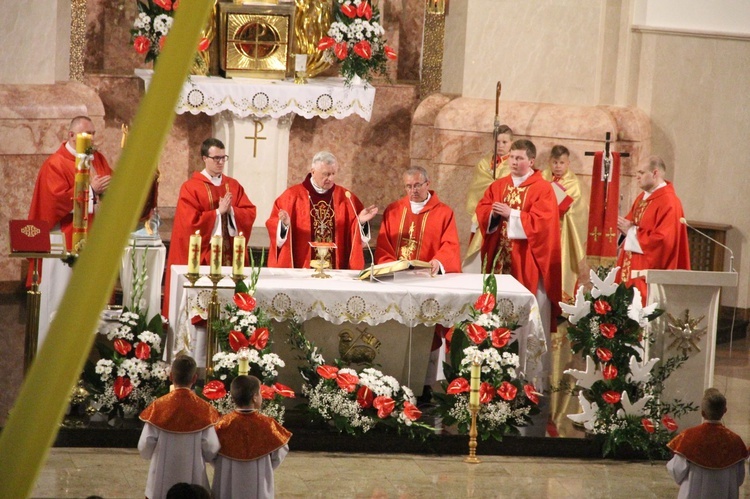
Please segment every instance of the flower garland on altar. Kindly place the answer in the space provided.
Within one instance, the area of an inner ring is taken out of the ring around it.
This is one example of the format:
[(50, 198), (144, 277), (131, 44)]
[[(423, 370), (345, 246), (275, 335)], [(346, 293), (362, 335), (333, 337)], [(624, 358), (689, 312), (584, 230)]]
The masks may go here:
[(301, 326), (295, 322), (291, 322), (289, 341), (290, 345), (301, 352), (304, 364), (299, 367), (300, 373), (305, 382), (301, 393), (309, 400), (303, 407), (314, 420), (331, 423), (339, 432), (357, 436), (364, 434), (376, 428), (394, 429), (399, 433), (405, 433), (412, 438), (417, 437), (424, 439), (433, 434), (435, 429), (419, 421), (423, 414), (416, 406), (416, 400), (412, 391), (408, 386), (402, 385), (393, 377), (371, 367), (367, 367), (359, 371), (348, 367), (339, 358), (332, 364), (327, 364), (317, 348), (305, 336)]
[(386, 45), (384, 37), (385, 31), (380, 22), (380, 13), (377, 5), (370, 0), (334, 0), (334, 20), (325, 36), (318, 42), (318, 50), (323, 51), (325, 60), (330, 63), (340, 62), (340, 73), (344, 78), (347, 85), (351, 85), (356, 76), (365, 82), (370, 83), (374, 73), (387, 77), (387, 61), (396, 59), (397, 55), (394, 49)]
[(573, 421), (583, 425), (585, 429), (603, 439), (603, 451), (605, 456), (625, 447), (644, 453), (651, 458), (666, 458), (670, 454), (665, 444), (675, 435), (678, 428), (675, 419), (698, 408), (691, 403), (686, 404), (679, 400), (665, 400), (662, 395), (666, 379), (687, 360), (686, 354), (672, 357), (659, 364), (659, 358), (644, 359), (643, 343), (647, 341), (654, 342), (654, 337), (644, 337), (644, 327), (663, 313), (655, 304), (643, 307), (641, 294), (637, 288), (614, 283), (619, 268), (603, 269), (589, 273), (593, 287), (585, 293), (582, 285), (578, 288), (574, 304), (560, 303), (570, 322), (568, 334), (573, 352), (582, 355), (586, 362), (586, 371), (569, 369), (564, 372), (576, 378), (576, 388), (572, 392), (577, 391), (583, 413), (567, 416)]
[(283, 424), (285, 411), (283, 398), (292, 398), (296, 395), (292, 389), (276, 381), (280, 368), (285, 367), (285, 362), (276, 354), (272, 352), (270, 320), (264, 312), (257, 304), (244, 282), (239, 281), (232, 302), (226, 305), (223, 316), (214, 326), (221, 350), (213, 356), (213, 372), (200, 393), (224, 415), (236, 409), (228, 390), (232, 381), (242, 371), (255, 376), (261, 381), (261, 394), (263, 401), (262, 413), (275, 419)]
[(472, 421), (469, 410), (470, 372), (473, 362), (481, 363), (480, 388), (480, 406), (477, 418), (477, 429), (483, 441), (491, 437), (501, 441), (504, 434), (518, 434), (518, 427), (528, 425), (531, 416), (539, 413), (538, 404), (540, 395), (532, 384), (525, 380), (520, 372), (519, 345), (512, 332), (518, 328), (517, 318), (502, 316), (497, 305), (497, 286), (495, 276), (491, 274), (485, 277), (482, 294), (470, 308), (470, 319), (455, 325), (445, 336), (450, 345), (450, 364), (445, 363), (443, 368), (447, 381), (443, 383), (445, 393), (434, 393), (437, 403), (437, 413), (442, 416), (445, 425), (457, 425), (459, 432), (467, 435)]

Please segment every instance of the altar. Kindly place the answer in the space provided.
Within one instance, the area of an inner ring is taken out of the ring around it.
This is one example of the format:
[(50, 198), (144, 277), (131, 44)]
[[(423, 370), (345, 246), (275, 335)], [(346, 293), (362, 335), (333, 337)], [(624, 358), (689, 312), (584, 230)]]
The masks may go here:
[[(282, 269), (262, 268), (255, 293), (257, 304), (274, 322), (272, 338), (275, 352), (287, 363), (286, 367), (279, 375), (279, 382), (295, 387), (300, 383), (295, 352), (291, 351), (286, 342), (290, 320), (304, 325), (307, 338), (315, 344), (329, 364), (339, 357), (347, 342), (364, 336), (376, 339), (380, 352), (373, 362), (402, 383), (420, 390), (426, 373), (435, 324), (441, 324), (448, 327), (469, 317), (470, 308), (482, 291), (482, 274), (449, 274), (432, 277), (424, 271), (410, 271), (399, 273), (394, 279), (373, 282), (357, 280), (358, 271), (342, 270), (330, 271), (332, 279), (312, 279), (310, 269)], [(519, 342), (520, 364), (526, 376), (538, 386), (545, 386), (542, 359), (547, 347), (537, 304), (535, 297), (510, 275), (497, 275), (498, 302), (503, 315), (508, 319), (517, 320), (521, 327), (514, 332), (514, 339)], [(167, 349), (169, 358), (179, 352), (188, 352), (195, 357), (199, 366), (205, 367), (205, 327), (195, 325), (192, 319), (206, 309), (211, 292), (209, 279), (203, 276), (192, 287), (185, 276), (187, 266), (173, 266), (171, 271), (170, 326)], [(234, 282), (226, 277), (218, 284), (220, 303), (227, 303), (233, 295)], [(201, 267), (201, 274), (208, 274), (208, 267)], [(232, 268), (226, 267), (223, 272), (228, 275)]]

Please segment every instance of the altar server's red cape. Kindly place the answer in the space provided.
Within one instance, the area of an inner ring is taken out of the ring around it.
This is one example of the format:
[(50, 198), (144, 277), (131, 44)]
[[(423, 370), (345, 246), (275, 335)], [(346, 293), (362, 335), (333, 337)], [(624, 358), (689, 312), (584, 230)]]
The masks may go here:
[(157, 399), (140, 413), (140, 419), (162, 430), (174, 433), (195, 433), (214, 425), (220, 419), (220, 415), (216, 409), (207, 402), (196, 395), (190, 388), (179, 388)]
[(748, 450), (740, 437), (720, 423), (714, 423), (704, 422), (703, 424), (687, 429), (672, 439), (667, 445), (673, 452), (682, 455), (690, 462), (707, 469), (724, 469), (748, 458)]
[(222, 417), (215, 427), (221, 446), (219, 454), (228, 458), (241, 461), (251, 461), (264, 456), (282, 447), (288, 443), (292, 434), (274, 419), (257, 412), (241, 412), (235, 411)]

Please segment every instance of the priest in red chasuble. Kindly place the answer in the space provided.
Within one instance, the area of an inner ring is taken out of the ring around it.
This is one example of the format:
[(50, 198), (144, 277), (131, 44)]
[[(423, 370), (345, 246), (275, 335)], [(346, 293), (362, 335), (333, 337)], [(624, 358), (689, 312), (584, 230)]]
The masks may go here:
[(624, 217), (618, 217), (618, 229), (625, 237), (619, 256), (617, 264), (620, 268), (617, 281), (625, 282), (638, 288), (645, 302), (647, 287), (644, 278), (631, 279), (631, 272), (635, 270), (654, 269), (690, 269), (690, 261), (687, 228), (681, 221), (684, 216), (682, 205), (674, 190), (673, 184), (665, 180), (666, 168), (664, 161), (659, 156), (650, 156), (646, 165), (640, 167), (636, 173), (638, 185), (643, 191), (635, 200), (629, 213)]
[(510, 174), (492, 183), (478, 204), (476, 213), (480, 231), (484, 238), (481, 253), (484, 271), (510, 274), (536, 295), (546, 331), (550, 331), (549, 324), (556, 326), (556, 317), (560, 314), (559, 303), (561, 296), (561, 262), (559, 213), (555, 194), (551, 185), (542, 177), (542, 173), (533, 169), (536, 153), (535, 145), (527, 140), (517, 140), (512, 144), (509, 158)]
[(401, 260), (421, 260), (431, 263), (431, 274), (461, 272), (460, 247), (455, 219), (453, 211), (449, 206), (441, 202), (434, 191), (429, 190), (430, 182), (426, 170), (421, 167), (411, 167), (404, 172), (403, 179), (407, 195), (401, 199), (389, 205), (384, 212), (378, 237), (375, 258), (377, 264)]
[(334, 242), (337, 248), (328, 253), (332, 269), (360, 269), (364, 268), (363, 244), (369, 241), (369, 222), (379, 211), (374, 205), (366, 208), (355, 195), (343, 187), (335, 184), (335, 177), (339, 167), (336, 157), (329, 152), (321, 151), (313, 157), (310, 172), (302, 182), (284, 191), (276, 200), (266, 224), (270, 240), (268, 266), (282, 268), (310, 268), (311, 253), (310, 242)]
[[(200, 264), (207, 265), (210, 261), (210, 240), (213, 235), (222, 235), (222, 265), (231, 267), (233, 256), (233, 237), (242, 233), (249, 240), (256, 215), (256, 207), (248, 198), (243, 188), (238, 181), (222, 173), (228, 160), (224, 145), (219, 139), (209, 138), (204, 141), (201, 147), (201, 152), (204, 169), (200, 172), (195, 172), (181, 187), (176, 209), (167, 262), (163, 314), (168, 316), (168, 305), (170, 286), (170, 270), (172, 265), (183, 265), (188, 263), (189, 240), (191, 235), (200, 230), (201, 246)], [(247, 265), (248, 258), (246, 253), (245, 257)]]
[[(56, 152), (47, 158), (39, 171), (32, 198), (28, 219), (47, 221), (53, 230), (61, 230), (65, 237), (65, 243), (68, 250), (72, 248), (73, 214), (73, 196), (75, 184), (76, 138), (79, 133), (86, 133), (95, 137), (95, 127), (90, 118), (85, 116), (74, 117), (70, 124), (66, 142), (62, 143)], [(94, 151), (90, 175), (88, 214), (89, 230), (94, 218), (99, 202), (110, 182), (112, 170), (104, 156), (99, 151)], [(32, 284), (29, 278), (28, 285)]]

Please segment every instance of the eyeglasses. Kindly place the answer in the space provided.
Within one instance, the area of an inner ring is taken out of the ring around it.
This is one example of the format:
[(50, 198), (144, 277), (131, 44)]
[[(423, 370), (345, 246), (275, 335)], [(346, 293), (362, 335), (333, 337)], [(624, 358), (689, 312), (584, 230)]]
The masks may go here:
[(421, 189), (421, 188), (427, 184), (427, 181), (424, 181), (424, 182), (412, 184), (408, 184), (404, 186), (407, 192), (408, 191), (412, 191)]
[(226, 162), (227, 161), (229, 157), (228, 155), (223, 155), (225, 156), (205, 156), (208, 158), (218, 163)]

